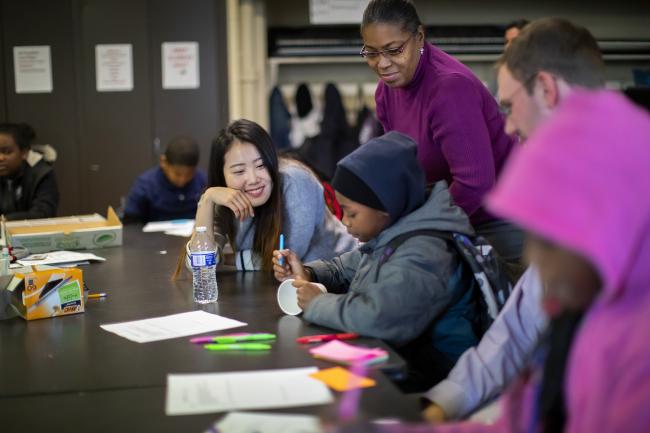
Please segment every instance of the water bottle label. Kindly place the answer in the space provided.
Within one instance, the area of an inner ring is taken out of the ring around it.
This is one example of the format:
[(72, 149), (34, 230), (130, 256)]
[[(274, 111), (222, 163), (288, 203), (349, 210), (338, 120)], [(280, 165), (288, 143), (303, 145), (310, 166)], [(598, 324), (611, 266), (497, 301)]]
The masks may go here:
[(216, 265), (216, 256), (215, 252), (195, 252), (190, 254), (191, 266), (193, 267), (197, 267), (212, 266)]

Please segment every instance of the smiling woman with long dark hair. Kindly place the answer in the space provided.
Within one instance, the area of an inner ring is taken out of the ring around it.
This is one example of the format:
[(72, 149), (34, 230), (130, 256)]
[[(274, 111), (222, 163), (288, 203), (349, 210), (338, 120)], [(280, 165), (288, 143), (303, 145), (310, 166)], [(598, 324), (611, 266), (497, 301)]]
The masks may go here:
[(196, 225), (214, 228), (208, 231), (222, 250), (228, 241), (234, 249), (237, 269), (246, 270), (271, 270), (272, 253), (278, 246), (279, 234), (284, 233), (287, 246), (306, 259), (329, 258), (356, 247), (356, 242), (326, 207), (321, 184), (309, 169), (295, 161), (278, 158), (271, 137), (261, 126), (249, 120), (241, 119), (232, 123), (217, 136), (212, 144), (210, 159), (208, 188), (200, 200), (196, 217)]

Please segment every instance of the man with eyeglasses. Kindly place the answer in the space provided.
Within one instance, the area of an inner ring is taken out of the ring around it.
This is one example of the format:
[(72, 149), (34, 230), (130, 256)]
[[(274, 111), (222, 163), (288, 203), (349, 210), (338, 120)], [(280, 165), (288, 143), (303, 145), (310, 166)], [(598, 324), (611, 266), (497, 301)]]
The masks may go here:
[[(497, 62), (500, 106), (506, 118), (506, 131), (526, 138), (551, 116), (557, 107), (576, 88), (601, 88), (604, 84), (604, 65), (597, 42), (587, 29), (563, 19), (549, 18), (534, 21), (525, 27)], [(513, 380), (524, 366), (546, 326), (547, 318), (540, 305), (543, 289), (543, 284), (534, 268), (529, 268), (517, 284), (505, 307), (477, 346), (465, 352), (447, 378), (424, 395), (431, 403), (423, 412), (424, 417), (431, 422), (463, 418), (495, 397)]]
[[(604, 66), (601, 53), (596, 41), (587, 29), (574, 25), (567, 20), (550, 18), (535, 21), (532, 29), (525, 28), (520, 35), (526, 38), (521, 41), (515, 39), (497, 63), (498, 71), (498, 97), (502, 111), (506, 116), (506, 133), (516, 133), (525, 138), (546, 119), (571, 92), (574, 87), (597, 89), (604, 86)], [(543, 42), (537, 39), (543, 36)]]

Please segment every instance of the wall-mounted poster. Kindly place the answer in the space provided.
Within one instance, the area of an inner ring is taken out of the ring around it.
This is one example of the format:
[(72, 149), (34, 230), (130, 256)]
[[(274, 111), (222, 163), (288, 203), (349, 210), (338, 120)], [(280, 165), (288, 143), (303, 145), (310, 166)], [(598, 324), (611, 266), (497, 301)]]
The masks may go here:
[(53, 90), (53, 85), (50, 46), (15, 46), (13, 49), (14, 59), (15, 89), (16, 93), (51, 93)]
[(310, 8), (310, 24), (356, 24), (360, 23), (369, 0), (310, 0), (309, 4)]
[(194, 89), (199, 88), (199, 46), (198, 42), (166, 42), (162, 44), (162, 85), (163, 89)]
[(127, 91), (133, 90), (133, 69), (132, 44), (103, 44), (95, 46), (96, 66), (96, 87), (98, 92)]

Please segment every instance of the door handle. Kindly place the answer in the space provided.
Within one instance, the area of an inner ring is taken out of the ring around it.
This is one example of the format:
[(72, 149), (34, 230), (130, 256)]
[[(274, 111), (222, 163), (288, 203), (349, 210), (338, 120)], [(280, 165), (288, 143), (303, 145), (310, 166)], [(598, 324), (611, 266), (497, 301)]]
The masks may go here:
[(162, 154), (161, 146), (161, 142), (160, 138), (156, 137), (153, 141), (153, 154), (157, 156)]

